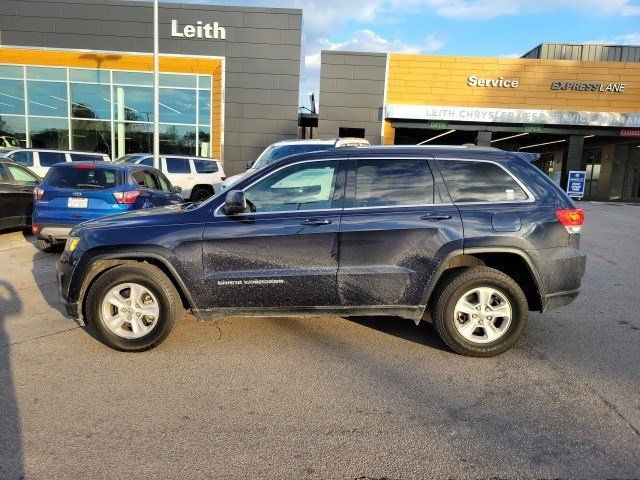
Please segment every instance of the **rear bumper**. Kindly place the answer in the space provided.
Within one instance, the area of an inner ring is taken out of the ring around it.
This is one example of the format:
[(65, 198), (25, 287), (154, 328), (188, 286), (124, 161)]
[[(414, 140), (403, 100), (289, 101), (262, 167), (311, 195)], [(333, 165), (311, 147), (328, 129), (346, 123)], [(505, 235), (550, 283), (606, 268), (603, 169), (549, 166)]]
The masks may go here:
[(574, 289), (576, 290), (566, 291), (552, 294), (546, 296), (545, 301), (545, 310), (550, 310), (563, 307), (573, 302), (577, 297), (581, 289)]
[(68, 226), (45, 226), (41, 228), (38, 237), (46, 239), (50, 241), (61, 241), (67, 239), (72, 228)]

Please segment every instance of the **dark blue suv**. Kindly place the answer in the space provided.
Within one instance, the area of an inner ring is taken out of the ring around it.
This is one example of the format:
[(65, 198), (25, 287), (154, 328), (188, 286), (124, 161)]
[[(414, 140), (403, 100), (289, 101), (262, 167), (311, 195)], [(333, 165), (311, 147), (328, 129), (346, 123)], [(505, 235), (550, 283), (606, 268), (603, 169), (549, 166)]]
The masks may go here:
[(100, 339), (113, 348), (130, 351), (151, 348), (166, 338), (185, 306), (201, 319), (223, 316), (391, 315), (414, 320), (430, 319), (445, 343), (458, 353), (477, 356), (493, 356), (509, 349), (523, 332), (530, 310), (543, 311), (568, 304), (578, 295), (585, 268), (585, 255), (579, 251), (579, 231), (585, 217), (569, 198), (522, 154), (472, 147), (373, 147), (341, 149), (288, 157), (238, 182), (233, 189), (201, 203), (147, 210), (84, 223), (73, 230), (57, 266), (59, 287), (70, 315), (86, 322)]

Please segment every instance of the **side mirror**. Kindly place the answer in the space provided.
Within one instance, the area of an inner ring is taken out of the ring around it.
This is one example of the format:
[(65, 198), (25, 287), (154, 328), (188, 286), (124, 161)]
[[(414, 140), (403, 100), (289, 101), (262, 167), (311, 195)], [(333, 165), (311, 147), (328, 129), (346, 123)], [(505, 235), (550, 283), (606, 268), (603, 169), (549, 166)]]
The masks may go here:
[(178, 194), (182, 192), (182, 187), (178, 186), (172, 186), (171, 189), (171, 193)]
[(227, 193), (223, 210), (226, 215), (230, 216), (239, 214), (245, 212), (247, 209), (247, 205), (245, 195), (243, 191), (237, 190), (232, 190)]
[(251, 160), (246, 163), (246, 169), (249, 170), (255, 163), (255, 161), (253, 160)]

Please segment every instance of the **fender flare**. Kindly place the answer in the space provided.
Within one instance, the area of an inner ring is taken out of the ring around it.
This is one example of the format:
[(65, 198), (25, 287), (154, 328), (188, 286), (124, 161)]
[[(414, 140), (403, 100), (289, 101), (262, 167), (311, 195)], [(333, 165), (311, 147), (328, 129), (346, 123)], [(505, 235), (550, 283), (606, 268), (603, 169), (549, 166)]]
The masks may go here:
[(471, 255), (485, 253), (503, 253), (516, 254), (524, 260), (531, 274), (535, 284), (536, 289), (540, 298), (541, 311), (545, 310), (546, 297), (540, 275), (538, 270), (528, 253), (520, 248), (512, 247), (474, 247), (454, 250), (447, 254), (431, 278), (423, 294), (421, 303), (426, 308), (433, 292), (435, 288), (442, 276), (447, 270), (446, 265), (454, 258), (461, 255)]
[[(186, 299), (188, 306), (193, 310), (197, 308), (188, 288), (180, 275), (168, 259), (163, 255), (152, 248), (141, 248), (133, 250), (119, 251), (118, 249), (93, 255), (87, 256), (81, 267), (74, 269), (73, 275), (74, 299), (79, 302), (83, 301), (83, 296), (90, 284), (102, 270), (92, 275), (88, 275), (91, 271), (99, 262), (106, 261), (113, 261), (117, 263), (106, 269), (111, 268), (116, 265), (119, 260), (125, 261), (130, 260), (140, 261), (149, 260), (153, 260), (160, 263), (168, 271), (171, 280), (176, 286), (181, 296)], [(86, 256), (89, 251), (82, 254)]]

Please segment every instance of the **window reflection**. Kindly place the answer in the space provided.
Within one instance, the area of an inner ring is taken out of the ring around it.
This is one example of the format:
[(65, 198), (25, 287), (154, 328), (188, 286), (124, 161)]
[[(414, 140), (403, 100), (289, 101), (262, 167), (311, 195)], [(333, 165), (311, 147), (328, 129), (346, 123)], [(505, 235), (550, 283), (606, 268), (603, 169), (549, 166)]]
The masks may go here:
[(66, 83), (58, 82), (34, 81), (28, 81), (27, 86), (28, 101), (27, 106), (29, 115), (45, 116), (68, 117), (67, 87)]
[(26, 147), (26, 139), (25, 116), (7, 116), (0, 115), (0, 148), (9, 147)]
[(82, 120), (72, 120), (71, 126), (72, 130), (72, 149), (80, 151), (105, 153), (111, 156), (111, 129), (110, 122), (106, 121)]
[(500, 167), (492, 163), (483, 162), (441, 161), (437, 163), (444, 176), (448, 190), (454, 202), (488, 202), (518, 200), (526, 200), (527, 196), (525, 192), (511, 176)]
[(65, 150), (69, 149), (69, 136), (67, 119), (53, 118), (29, 118), (29, 135), (32, 148), (39, 148)]
[(412, 160), (403, 160), (386, 159), (382, 160), (359, 160), (356, 175), (356, 207), (367, 207), (401, 205), (422, 205), (434, 203), (434, 181), (426, 160), (422, 159)]
[(23, 115), (25, 114), (24, 97), (24, 84), (22, 80), (12, 80), (0, 79), (0, 114), (14, 114)]
[(159, 102), (160, 122), (169, 123), (196, 124), (196, 90), (172, 89), (161, 88)]
[(160, 125), (160, 154), (177, 154), (192, 155), (195, 151), (195, 146), (196, 132), (195, 127), (189, 126), (167, 125)]
[(70, 87), (72, 107), (72, 117), (92, 119), (103, 119), (107, 120), (111, 118), (110, 90), (109, 86), (93, 84), (80, 84), (72, 83)]

